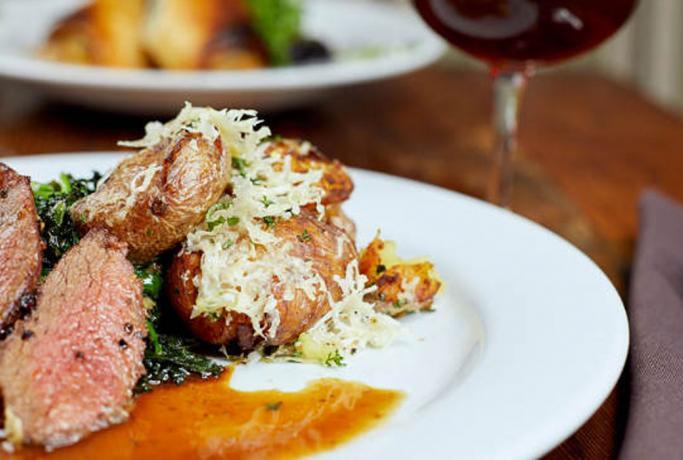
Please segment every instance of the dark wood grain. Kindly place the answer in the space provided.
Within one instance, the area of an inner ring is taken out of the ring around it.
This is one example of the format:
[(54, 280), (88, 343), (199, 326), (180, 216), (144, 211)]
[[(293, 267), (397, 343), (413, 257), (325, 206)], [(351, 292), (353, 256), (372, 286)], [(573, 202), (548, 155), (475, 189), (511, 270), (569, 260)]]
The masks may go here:
[[(531, 83), (523, 108), (521, 135), (522, 150), (515, 161), (514, 209), (564, 236), (585, 251), (604, 269), (623, 295), (627, 291), (626, 280), (637, 229), (636, 198), (644, 187), (655, 186), (683, 201), (683, 121), (651, 105), (632, 90), (594, 76), (578, 75), (537, 76)], [(488, 152), (493, 141), (489, 123), (489, 81), (484, 73), (434, 68), (390, 82), (339, 91), (314, 107), (265, 116), (276, 133), (307, 138), (347, 164), (412, 178), (482, 197), (488, 170)], [(39, 97), (7, 85), (0, 89), (0, 156), (50, 152), (115, 149), (115, 140), (141, 136), (144, 119), (88, 111), (73, 107), (46, 103)], [(627, 387), (623, 384), (576, 434), (548, 455), (552, 458), (611, 458), (617, 453)]]

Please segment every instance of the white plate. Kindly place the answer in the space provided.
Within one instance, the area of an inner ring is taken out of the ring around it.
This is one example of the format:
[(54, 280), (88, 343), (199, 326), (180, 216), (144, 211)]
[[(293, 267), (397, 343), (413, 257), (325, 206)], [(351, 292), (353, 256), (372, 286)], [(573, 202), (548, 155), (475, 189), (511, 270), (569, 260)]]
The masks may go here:
[[(621, 373), (628, 346), (628, 326), (622, 302), (607, 278), (585, 255), (547, 230), (512, 213), (444, 189), (368, 171), (351, 170), (357, 188), (346, 209), (358, 224), (360, 243), (366, 243), (380, 226), (385, 237), (396, 240), (404, 256), (426, 256), (433, 260), (446, 282), (446, 288), (435, 304), (436, 312), (416, 315), (403, 320), (416, 337), (381, 350), (366, 350), (349, 360), (345, 368), (331, 369), (313, 365), (256, 363), (237, 368), (232, 384), (239, 389), (278, 388), (285, 390), (299, 388), (312, 378), (331, 376), (361, 381), (378, 387), (404, 390), (407, 396), (400, 408), (384, 425), (339, 448), (321, 455), (325, 458), (376, 458), (511, 459), (541, 456), (575, 431), (605, 399)], [(121, 158), (120, 154), (93, 154), (40, 156), (2, 159), (20, 172), (39, 180), (51, 179), (64, 170), (81, 176), (94, 169), (105, 170)]]
[[(23, 82), (63, 100), (94, 107), (145, 114), (168, 114), (176, 112), (185, 100), (192, 100), (195, 105), (210, 105), (224, 107), (250, 107), (260, 109), (282, 109), (313, 100), (326, 90), (397, 76), (430, 64), (440, 57), (446, 49), (442, 41), (426, 28), (411, 8), (358, 0), (304, 0), (303, 28), (307, 35), (317, 38), (329, 46), (338, 57), (329, 63), (273, 69), (238, 71), (206, 71), (176, 72), (149, 70), (122, 70), (89, 66), (77, 66), (40, 60), (31, 55), (43, 40), (55, 20), (82, 3), (82, 0), (2, 0), (0, 4), (0, 78)], [(382, 51), (372, 57), (352, 57), (370, 49)]]

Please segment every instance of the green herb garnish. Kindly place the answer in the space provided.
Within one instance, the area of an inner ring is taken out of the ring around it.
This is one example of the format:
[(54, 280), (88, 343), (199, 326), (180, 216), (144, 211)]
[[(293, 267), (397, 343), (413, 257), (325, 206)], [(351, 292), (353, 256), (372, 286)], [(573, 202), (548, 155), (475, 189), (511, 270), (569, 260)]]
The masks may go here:
[(297, 235), (297, 239), (301, 242), (307, 242), (311, 240), (313, 238), (312, 237), (306, 228), (304, 230), (301, 234)]
[[(33, 191), (36, 208), (43, 225), (41, 233), (46, 245), (43, 255), (43, 262), (44, 274), (50, 271), (69, 248), (76, 244), (80, 240), (80, 236), (69, 213), (71, 206), (77, 201), (95, 191), (97, 183), (102, 177), (95, 171), (90, 179), (76, 179), (69, 174), (62, 173), (56, 180), (45, 183), (32, 182), (31, 186)], [(82, 223), (86, 221), (86, 216), (79, 216)]]
[(266, 208), (273, 204), (274, 204), (274, 202), (266, 197), (267, 196), (263, 196), (261, 200), (261, 201), (264, 205)]
[(283, 403), (282, 401), (279, 401), (275, 402), (270, 402), (265, 404), (265, 406), (266, 410), (271, 411), (278, 411), (282, 405)]
[(339, 352), (339, 350), (335, 350), (335, 351), (328, 354), (324, 362), (324, 366), (330, 367), (335, 366), (340, 367), (345, 365), (343, 356)]
[(148, 297), (156, 301), (159, 299), (163, 285), (163, 279), (160, 265), (156, 262), (152, 262), (144, 265), (135, 265), (135, 272), (138, 278), (142, 281), (143, 287), (143, 294)]
[(268, 228), (272, 228), (275, 224), (276, 222), (276, 218), (273, 216), (266, 216), (262, 219)]
[(162, 313), (161, 309), (155, 305), (148, 313), (147, 327), (148, 331), (147, 345), (143, 361), (146, 371), (145, 375), (138, 381), (136, 388), (137, 393), (145, 392), (162, 383), (172, 382), (178, 385), (184, 383), (189, 376), (196, 375), (202, 378), (216, 377), (221, 374), (224, 368), (209, 358), (195, 351), (199, 345), (198, 341), (185, 335), (183, 331), (174, 327)]
[(254, 30), (264, 42), (271, 64), (278, 66), (290, 64), (292, 60), (290, 51), (293, 43), (300, 37), (301, 13), (301, 8), (298, 1), (294, 0), (247, 0), (246, 2), (251, 14), (251, 23)]
[(240, 176), (245, 177), (247, 172), (246, 170), (249, 166), (250, 164), (245, 160), (238, 157), (232, 157), (232, 168), (233, 168), (239, 172)]

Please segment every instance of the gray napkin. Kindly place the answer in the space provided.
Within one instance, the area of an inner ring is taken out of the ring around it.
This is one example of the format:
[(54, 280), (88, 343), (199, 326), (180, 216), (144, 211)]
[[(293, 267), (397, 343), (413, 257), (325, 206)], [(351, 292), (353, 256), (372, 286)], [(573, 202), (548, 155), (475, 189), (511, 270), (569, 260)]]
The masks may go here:
[(631, 344), (629, 369), (631, 376), (631, 393), (624, 441), (620, 454), (621, 460), (642, 459), (683, 459), (683, 207), (661, 194), (650, 191), (641, 196), (640, 209), (640, 231), (631, 281), (629, 309)]

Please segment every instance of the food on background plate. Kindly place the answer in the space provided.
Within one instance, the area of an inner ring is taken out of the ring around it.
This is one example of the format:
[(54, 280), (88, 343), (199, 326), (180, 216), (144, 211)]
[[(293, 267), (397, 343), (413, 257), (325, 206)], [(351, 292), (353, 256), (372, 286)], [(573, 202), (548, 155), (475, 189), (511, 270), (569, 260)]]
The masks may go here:
[[(168, 382), (183, 384), (188, 377), (205, 378), (220, 375), (226, 363), (205, 356), (211, 345), (232, 359), (255, 359), (308, 362), (337, 367), (366, 347), (385, 347), (403, 334), (403, 327), (394, 317), (430, 308), (442, 283), (429, 261), (403, 261), (396, 256), (393, 243), (376, 239), (359, 255), (355, 239), (355, 224), (340, 208), (353, 192), (353, 183), (345, 168), (305, 141), (275, 138), (252, 111), (197, 108), (187, 104), (173, 121), (148, 123), (144, 138), (121, 145), (139, 150), (120, 162), (105, 178), (77, 179), (65, 173), (52, 182), (31, 184), (45, 245), (43, 273), (37, 304), (31, 315), (19, 321), (14, 332), (0, 347), (0, 382), (5, 398), (5, 431), (8, 441), (55, 448), (73, 443), (89, 433), (125, 420), (136, 395)], [(13, 196), (21, 192), (21, 180), (7, 192)], [(40, 262), (40, 246), (33, 254)], [(24, 282), (30, 284), (30, 273), (26, 273)]]
[(38, 52), (43, 58), (64, 62), (126, 68), (155, 68), (173, 70), (212, 69), (247, 69), (305, 63), (329, 59), (330, 53), (323, 44), (303, 37), (301, 30), (301, 8), (297, 0), (128, 0), (93, 0), (88, 4), (57, 23)]

